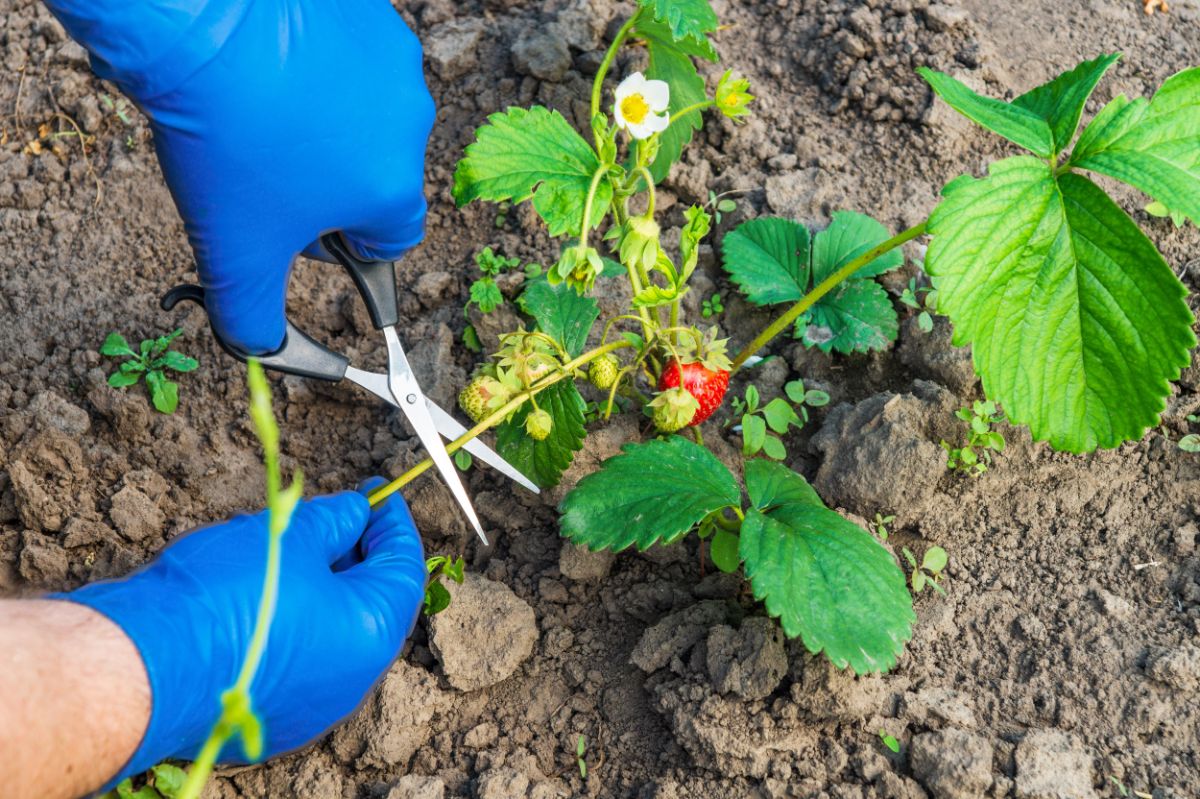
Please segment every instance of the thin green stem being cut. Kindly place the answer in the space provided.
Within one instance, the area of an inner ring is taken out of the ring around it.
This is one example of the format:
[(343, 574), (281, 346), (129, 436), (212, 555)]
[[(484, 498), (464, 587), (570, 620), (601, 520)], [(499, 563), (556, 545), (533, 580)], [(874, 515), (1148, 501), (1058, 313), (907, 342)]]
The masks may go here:
[[(587, 352), (563, 365), (562, 369), (544, 378), (535, 385), (515, 397), (452, 442), (446, 445), (446, 451), (452, 454), (484, 432), (500, 423), (534, 395), (562, 380), (572, 376), (579, 367), (601, 356), (623, 348), (629, 348), (633, 346), (630, 342), (622, 340), (603, 345)], [(432, 466), (432, 461), (427, 458), (408, 470), (391, 482), (371, 493), (368, 498), (371, 505), (375, 506), (403, 487)]]
[(688, 114), (708, 108), (716, 105), (715, 100), (710, 99), (698, 102), (684, 108), (672, 114), (669, 120), (668, 128)]
[(302, 494), (303, 474), (297, 470), (291, 486), (283, 490), (279, 462), (279, 430), (272, 410), (270, 389), (261, 366), (255, 358), (248, 361), (248, 381), (250, 392), (250, 414), (264, 451), (267, 489), (268, 524), (267, 558), (262, 595), (259, 602), (253, 634), (234, 685), (221, 695), (222, 712), (200, 751), (177, 798), (196, 799), (206, 783), (222, 747), (235, 735), (242, 735), (244, 753), (250, 761), (257, 760), (262, 754), (261, 724), (253, 712), (250, 688), (264, 654), (277, 602), (283, 537)]
[(731, 371), (737, 371), (749, 357), (758, 351), (777, 335), (789, 327), (805, 312), (840, 283), (850, 277), (860, 269), (882, 255), (925, 233), (927, 221), (923, 221), (887, 240), (850, 261), (827, 277), (764, 329), (733, 358)]

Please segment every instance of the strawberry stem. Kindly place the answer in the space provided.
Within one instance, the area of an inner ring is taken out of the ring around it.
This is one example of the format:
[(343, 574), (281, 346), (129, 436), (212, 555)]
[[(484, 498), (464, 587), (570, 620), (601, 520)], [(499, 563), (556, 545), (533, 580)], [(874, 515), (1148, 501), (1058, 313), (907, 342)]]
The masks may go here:
[(765, 328), (733, 358), (731, 373), (737, 371), (748, 358), (763, 347), (777, 335), (790, 326), (804, 313), (839, 284), (878, 257), (925, 233), (927, 224), (927, 220), (900, 233), (853, 259), (831, 274)]

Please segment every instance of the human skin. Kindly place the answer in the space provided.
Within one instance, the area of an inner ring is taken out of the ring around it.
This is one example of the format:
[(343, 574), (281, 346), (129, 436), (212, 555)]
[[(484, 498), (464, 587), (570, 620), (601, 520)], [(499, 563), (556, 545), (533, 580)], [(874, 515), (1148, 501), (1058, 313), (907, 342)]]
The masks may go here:
[(0, 704), (0, 781), (6, 795), (15, 799), (67, 799), (95, 791), (131, 757), (148, 725), (152, 695), (143, 662), (134, 644), (116, 624), (90, 608), (71, 602), (36, 600), (0, 600)]

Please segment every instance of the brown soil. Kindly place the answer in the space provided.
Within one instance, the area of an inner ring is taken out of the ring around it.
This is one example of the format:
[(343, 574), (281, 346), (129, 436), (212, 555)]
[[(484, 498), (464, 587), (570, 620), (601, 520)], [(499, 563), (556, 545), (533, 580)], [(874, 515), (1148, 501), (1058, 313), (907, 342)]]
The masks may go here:
[[(735, 579), (700, 575), (695, 543), (606, 561), (562, 549), (550, 500), (519, 496), (493, 474), (473, 469), (468, 484), (496, 544), (485, 550), (467, 535), (444, 490), (426, 478), (407, 493), (430, 552), (463, 552), (475, 572), (442, 622), (419, 625), (409, 652), (360, 714), (316, 746), (261, 767), (220, 772), (209, 797), (714, 797), (1118, 797), (1120, 783), (1155, 798), (1200, 796), (1200, 557), (1196, 550), (1200, 459), (1175, 447), (1200, 405), (1200, 370), (1186, 372), (1161, 426), (1138, 444), (1079, 458), (1053, 453), (1016, 429), (994, 470), (974, 481), (945, 472), (938, 440), (962, 435), (952, 411), (978, 395), (964, 354), (949, 351), (945, 328), (925, 336), (908, 320), (896, 349), (873, 357), (828, 358), (780, 340), (776, 359), (748, 375), (768, 394), (797, 375), (824, 386), (835, 404), (789, 442), (796, 467), (813, 478), (828, 501), (860, 517), (895, 513), (891, 545), (948, 549), (947, 597), (919, 595), (916, 636), (892, 674), (853, 680), (780, 639)], [(126, 124), (101, 99), (117, 93), (88, 73), (82, 52), (36, 2), (0, 1), (0, 505), (0, 593), (15, 596), (126, 573), (184, 529), (261, 503), (261, 475), (245, 413), (243, 370), (218, 351), (198, 310), (163, 314), (156, 297), (193, 273), (190, 254), (139, 115)], [(1088, 108), (1117, 94), (1145, 95), (1175, 70), (1200, 63), (1200, 4), (1174, 0), (1170, 15), (1144, 16), (1140, 0), (1086, 0), (1077, 3), (898, 0), (718, 0), (723, 58), (754, 81), (758, 115), (742, 128), (712, 120), (660, 199), (679, 208), (716, 190), (747, 190), (716, 234), (753, 215), (781, 212), (821, 225), (836, 207), (870, 212), (897, 230), (924, 217), (944, 181), (1009, 149), (931, 101), (911, 70), (922, 63), (953, 72), (994, 94), (1016, 93), (1085, 58), (1116, 49), (1126, 53)], [(459, 343), (472, 252), (485, 245), (543, 263), (552, 252), (535, 218), (517, 209), (497, 228), (494, 207), (454, 208), (448, 192), (453, 165), (484, 115), (510, 104), (546, 103), (577, 119), (607, 30), (575, 26), (568, 55), (527, 34), (591, 14), (608, 21), (629, 11), (608, 1), (429, 0), (400, 6), (429, 47), (438, 118), (428, 162), (429, 239), (402, 268), (407, 333), (431, 394), (447, 405), (474, 359)], [(317, 491), (343, 488), (372, 473), (396, 474), (420, 455), (404, 424), (363, 393), (288, 378), (275, 383), (288, 454)], [(97, 347), (110, 329), (141, 338), (179, 325), (202, 369), (182, 379), (182, 407), (172, 418), (153, 413), (141, 390), (111, 391)], [(362, 361), (378, 364), (383, 355), (348, 281), (317, 264), (300, 263), (291, 287), (291, 314), (311, 332)], [(1200, 279), (1200, 233), (1147, 219), (1130, 193), (1120, 195), (1193, 290)], [(692, 297), (725, 290), (725, 332), (744, 341), (767, 317), (737, 301), (710, 256)], [(41, 155), (24, 152), (40, 124), (70, 132), (69, 115), (93, 141), (86, 161), (74, 134), (48, 140)], [(583, 459), (592, 463), (637, 427), (627, 419), (595, 434)], [(481, 619), (495, 633), (475, 656), (461, 646)], [(581, 781), (573, 758), (577, 734), (588, 736), (589, 779)], [(900, 739), (899, 756), (880, 745), (881, 728)], [(706, 436), (720, 442), (719, 418)]]

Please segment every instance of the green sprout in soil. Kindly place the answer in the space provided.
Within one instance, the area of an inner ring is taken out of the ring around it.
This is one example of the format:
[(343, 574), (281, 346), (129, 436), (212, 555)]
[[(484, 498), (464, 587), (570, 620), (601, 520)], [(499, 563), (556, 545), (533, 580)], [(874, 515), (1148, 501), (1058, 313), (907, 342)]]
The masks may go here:
[(1177, 229), (1184, 226), (1187, 217), (1184, 213), (1170, 209), (1164, 204), (1158, 201), (1154, 201), (1144, 206), (1144, 211), (1150, 215), (1157, 218), (1169, 218)]
[(740, 415), (740, 428), (743, 439), (743, 456), (752, 457), (761, 453), (772, 459), (782, 461), (788, 456), (782, 438), (791, 428), (801, 429), (809, 418), (807, 407), (819, 407), (827, 404), (829, 400), (827, 393), (817, 390), (806, 390), (802, 380), (788, 382), (785, 388), (787, 399), (778, 396), (761, 406), (759, 390), (752, 384), (746, 387), (743, 398), (735, 398), (730, 402), (733, 412)]
[(931, 587), (938, 593), (945, 597), (945, 592), (940, 583), (943, 571), (948, 563), (948, 555), (942, 547), (934, 546), (926, 550), (919, 564), (915, 556), (909, 548), (904, 547), (902, 551), (904, 558), (909, 563), (912, 570), (911, 577), (911, 585), (914, 593), (920, 593), (927, 585)]
[(901, 747), (899, 741), (893, 736), (887, 733), (886, 730), (880, 729), (879, 734), (880, 739), (884, 746), (894, 754), (899, 754)]
[(446, 556), (434, 556), (426, 560), (426, 566), (428, 577), (422, 608), (422, 612), (427, 616), (432, 616), (446, 609), (451, 603), (451, 596), (447, 588), (442, 583), (442, 579), (449, 579), (461, 585), (464, 579), (464, 569), (465, 563), (463, 557), (453, 558)]
[(581, 779), (586, 780), (588, 773), (587, 765), (585, 759), (587, 741), (585, 736), (581, 734), (577, 736), (575, 751), (577, 764)]
[(976, 477), (985, 473), (992, 463), (992, 452), (1004, 452), (1006, 441), (1000, 432), (992, 430), (992, 426), (1004, 420), (1004, 415), (998, 409), (995, 403), (989, 400), (975, 401), (970, 408), (964, 407), (956, 411), (956, 416), (970, 425), (970, 433), (966, 443), (958, 447), (954, 447), (943, 440), (940, 445), (947, 453), (947, 469)]
[(137, 351), (133, 350), (123, 336), (113, 331), (108, 335), (99, 350), (102, 355), (114, 358), (126, 358), (108, 378), (108, 385), (119, 388), (131, 386), (144, 379), (154, 407), (159, 411), (166, 414), (174, 413), (179, 403), (178, 384), (166, 377), (169, 371), (184, 373), (195, 370), (199, 365), (197, 360), (169, 348), (171, 343), (182, 334), (182, 329), (177, 329), (170, 334), (153, 339), (142, 340)]
[(893, 523), (895, 519), (895, 515), (884, 515), (877, 511), (872, 522), (873, 530), (880, 540), (886, 542), (890, 533), (889, 529), (889, 525)]
[(179, 799), (187, 775), (182, 768), (169, 763), (161, 763), (151, 768), (145, 775), (145, 782), (135, 790), (133, 786), (133, 778), (127, 778), (121, 782), (112, 790), (100, 796), (99, 799)]
[(705, 206), (706, 209), (711, 209), (716, 223), (721, 224), (724, 214), (731, 213), (737, 209), (737, 202), (730, 198), (731, 194), (742, 193), (737, 191), (725, 192), (718, 194), (711, 190), (708, 192), (708, 201)]
[[(1178, 443), (1178, 448), (1187, 452), (1200, 452), (1200, 434), (1190, 433), (1183, 436)], [(1194, 424), (1200, 422), (1200, 416), (1193, 414), (1187, 414), (1186, 419), (1189, 423)]]
[(911, 278), (899, 298), (901, 303), (918, 311), (918, 328), (923, 332), (928, 333), (932, 331), (934, 324), (932, 314), (936, 312), (936, 302), (937, 292), (930, 286), (924, 286), (918, 285), (917, 278)]
[(701, 315), (707, 319), (724, 312), (724, 307), (721, 294), (718, 291), (709, 298), (702, 301)]

